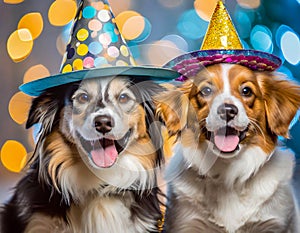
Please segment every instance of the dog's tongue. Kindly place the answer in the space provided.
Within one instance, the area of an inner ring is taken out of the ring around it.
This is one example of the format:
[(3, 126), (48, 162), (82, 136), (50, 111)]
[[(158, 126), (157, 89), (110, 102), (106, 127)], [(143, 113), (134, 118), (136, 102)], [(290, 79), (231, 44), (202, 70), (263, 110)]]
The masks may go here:
[[(111, 145), (104, 145), (108, 143), (106, 143), (98, 148), (91, 151), (91, 156), (93, 161), (98, 167), (105, 168), (110, 167), (116, 162), (118, 155), (118, 153), (115, 146), (113, 142), (109, 144)], [(111, 141), (110, 139), (109, 141)]]
[(233, 134), (231, 135), (229, 135), (215, 134), (214, 139), (215, 144), (220, 151), (225, 152), (230, 152), (234, 151), (237, 147), (239, 143), (239, 138), (238, 136)]

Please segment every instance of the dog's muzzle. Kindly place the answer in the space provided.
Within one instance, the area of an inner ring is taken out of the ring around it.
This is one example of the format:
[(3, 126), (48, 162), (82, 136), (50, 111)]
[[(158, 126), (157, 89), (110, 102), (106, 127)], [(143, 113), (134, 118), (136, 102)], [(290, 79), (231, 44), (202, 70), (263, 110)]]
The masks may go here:
[(121, 139), (115, 140), (114, 140), (110, 138), (103, 137), (96, 140), (85, 140), (84, 138), (80, 137), (79, 136), (80, 140), (82, 146), (92, 161), (95, 166), (99, 168), (107, 168), (113, 166), (116, 162), (120, 153), (125, 149), (128, 143), (129, 139), (131, 135), (131, 130), (129, 130)]
[(235, 129), (228, 126), (219, 129), (214, 132), (208, 132), (208, 138), (220, 152), (225, 153), (231, 153), (237, 150), (239, 150), (239, 145), (241, 141), (245, 138), (247, 130), (241, 131), (239, 131)]
[(222, 153), (222, 154), (226, 154), (232, 153), (239, 150), (239, 146), (240, 142), (244, 139), (246, 135), (247, 129), (240, 131), (228, 125), (238, 114), (239, 113), (238, 109), (235, 105), (226, 103), (220, 105), (217, 110), (217, 113), (221, 119), (225, 121), (226, 126), (222, 127), (218, 129), (213, 132), (208, 131), (207, 134), (207, 139), (214, 143), (214, 149)]

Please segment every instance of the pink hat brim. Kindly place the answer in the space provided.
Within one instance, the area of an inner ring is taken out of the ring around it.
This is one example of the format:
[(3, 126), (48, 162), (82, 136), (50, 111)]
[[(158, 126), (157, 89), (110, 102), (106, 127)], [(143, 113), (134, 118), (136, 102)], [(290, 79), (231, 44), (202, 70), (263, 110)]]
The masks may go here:
[(248, 67), (252, 70), (259, 71), (273, 71), (282, 65), (281, 59), (274, 55), (267, 53), (255, 50), (246, 50), (242, 49), (238, 50), (224, 50), (200, 50), (184, 54), (177, 57), (173, 59), (164, 65), (165, 68), (170, 68), (177, 71), (181, 76), (175, 80), (179, 81), (183, 81), (199, 72), (203, 68), (215, 64), (222, 63), (237, 64)]

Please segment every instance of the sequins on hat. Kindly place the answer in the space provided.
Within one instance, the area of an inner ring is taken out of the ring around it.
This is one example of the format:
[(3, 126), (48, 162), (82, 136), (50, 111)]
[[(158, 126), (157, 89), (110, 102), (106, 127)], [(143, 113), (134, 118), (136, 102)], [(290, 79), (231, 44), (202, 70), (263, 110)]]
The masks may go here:
[(127, 75), (145, 77), (151, 78), (160, 81), (173, 79), (178, 76), (178, 73), (168, 68), (150, 67), (137, 66), (135, 61), (124, 39), (119, 31), (113, 14), (110, 7), (106, 1), (94, 0), (84, 0), (80, 2), (77, 14), (74, 21), (70, 39), (65, 52), (59, 74), (21, 85), (20, 90), (27, 94), (35, 96), (39, 95), (45, 90), (49, 88), (72, 82), (79, 81), (85, 78), (99, 77), (117, 75)]
[(253, 70), (262, 71), (273, 71), (281, 66), (281, 59), (271, 54), (260, 51), (243, 49), (243, 47), (235, 28), (229, 15), (222, 1), (218, 1), (209, 25), (200, 50), (181, 55), (168, 62), (164, 67), (171, 68), (179, 72), (182, 75), (176, 80), (181, 81), (185, 81), (188, 77), (192, 77), (204, 67), (207, 66), (219, 63), (239, 64), (247, 67)]

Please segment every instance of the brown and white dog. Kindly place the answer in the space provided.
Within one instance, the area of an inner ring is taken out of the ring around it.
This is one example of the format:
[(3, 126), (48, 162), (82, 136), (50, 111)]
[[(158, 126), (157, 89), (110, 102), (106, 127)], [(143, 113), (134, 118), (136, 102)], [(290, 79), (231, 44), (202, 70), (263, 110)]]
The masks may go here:
[(162, 87), (150, 81), (140, 81), (124, 76), (86, 79), (80, 83), (69, 84), (47, 90), (33, 101), (26, 127), (30, 127), (36, 123), (42, 123), (39, 137), (30, 167), (25, 176), (17, 185), (12, 199), (5, 205), (1, 215), (0, 227), (1, 233), (69, 232), (76, 233), (98, 233), (102, 232), (119, 233), (131, 233), (158, 232), (158, 222), (161, 218), (159, 192), (156, 182), (156, 175), (162, 160), (162, 139), (159, 126), (155, 122), (155, 115), (152, 96), (162, 91)]
[(277, 141), (278, 136), (289, 137), (289, 125), (300, 105), (300, 87), (285, 80), (279, 74), (267, 72), (256, 72), (242, 66), (234, 64), (216, 64), (199, 71), (196, 76), (182, 84), (179, 88), (167, 91), (156, 98), (158, 103), (158, 113), (166, 125), (170, 133), (178, 136), (174, 154), (171, 160), (166, 173), (166, 179), (169, 183), (168, 188), (168, 199), (165, 223), (165, 229), (167, 233), (196, 232), (215, 233), (219, 232), (242, 233), (274, 232), (282, 233), (291, 232), (296, 233), (300, 232), (298, 214), (291, 183), (294, 164), (294, 153), (287, 149), (279, 148)]

